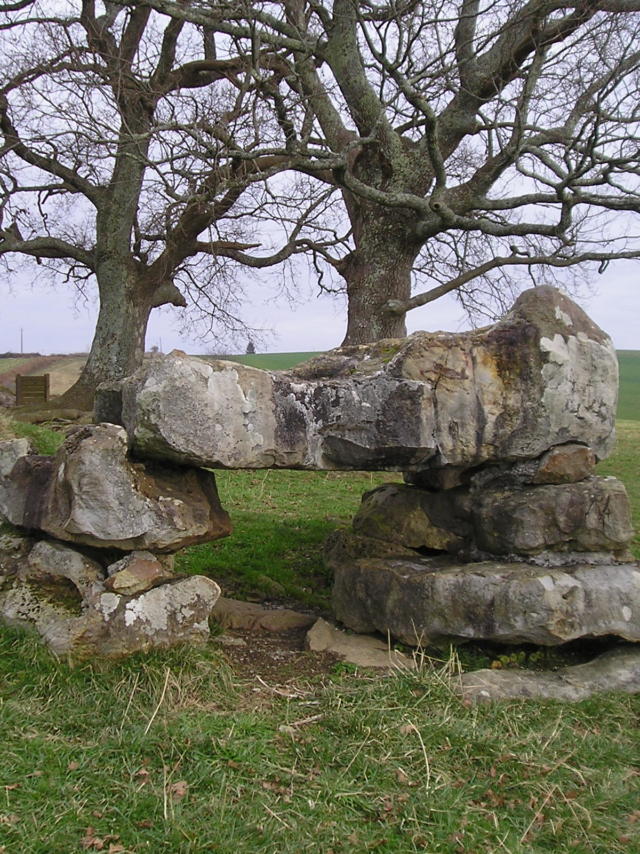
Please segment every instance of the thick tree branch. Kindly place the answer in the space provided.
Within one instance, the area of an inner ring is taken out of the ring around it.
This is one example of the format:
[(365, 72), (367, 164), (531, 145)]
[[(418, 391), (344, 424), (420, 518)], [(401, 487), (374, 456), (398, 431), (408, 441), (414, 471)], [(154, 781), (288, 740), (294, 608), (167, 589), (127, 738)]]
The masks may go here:
[(17, 253), (37, 258), (61, 259), (69, 258), (81, 264), (90, 270), (95, 271), (95, 259), (93, 253), (59, 238), (47, 236), (23, 239), (13, 231), (5, 229), (0, 232), (0, 255), (11, 253)]
[(94, 206), (98, 208), (101, 198), (101, 190), (79, 175), (77, 171), (65, 166), (54, 157), (42, 155), (35, 151), (23, 142), (9, 115), (9, 105), (5, 95), (0, 94), (0, 129), (4, 137), (3, 152), (10, 151), (26, 163), (36, 167), (49, 174), (61, 179), (72, 192), (82, 193)]
[(559, 268), (565, 268), (589, 262), (607, 263), (612, 260), (635, 260), (640, 259), (640, 250), (635, 251), (607, 253), (591, 252), (585, 252), (570, 257), (546, 256), (542, 255), (534, 256), (522, 256), (516, 255), (500, 257), (496, 257), (472, 269), (468, 270), (447, 282), (437, 286), (425, 292), (416, 295), (405, 301), (395, 300), (389, 300), (386, 305), (386, 310), (393, 314), (404, 314), (409, 311), (427, 304), (436, 300), (447, 294), (459, 289), (470, 282), (491, 272), (496, 269), (511, 266), (549, 266)]

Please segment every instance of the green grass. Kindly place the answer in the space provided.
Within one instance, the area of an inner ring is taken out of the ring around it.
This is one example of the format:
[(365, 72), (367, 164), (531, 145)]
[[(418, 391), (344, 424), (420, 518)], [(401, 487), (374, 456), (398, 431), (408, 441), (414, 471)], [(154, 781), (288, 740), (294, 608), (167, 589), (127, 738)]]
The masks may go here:
[(632, 550), (637, 558), (640, 559), (640, 421), (622, 420), (616, 422), (616, 448), (612, 456), (598, 465), (596, 474), (614, 476), (620, 479), (625, 485), (631, 505), (632, 521), (636, 534), (632, 544)]
[(637, 727), (640, 697), (609, 695), (568, 707), (554, 703), (517, 702), (466, 708), (450, 693), (439, 665), (407, 676), (337, 676), (326, 686), (299, 683), (275, 693), (259, 683), (243, 684), (234, 679), (213, 646), (131, 659), (123, 663), (73, 670), (49, 657), (35, 641), (7, 630), (0, 635), (0, 702), (2, 749), (0, 756), (0, 850), (25, 854), (66, 854), (80, 850), (123, 852), (278, 852), (469, 852), (623, 852), (640, 851), (640, 778)]
[(37, 425), (24, 422), (15, 421), (13, 424), (13, 431), (17, 437), (22, 437), (30, 439), (37, 453), (41, 454), (50, 455), (55, 453), (64, 440), (64, 436), (61, 432), (53, 430), (43, 425)]
[(20, 365), (28, 363), (32, 357), (19, 357), (11, 358), (0, 358), (0, 373), (5, 373), (13, 370), (19, 367)]
[(324, 541), (330, 532), (349, 523), (360, 501), (362, 493), (387, 479), (399, 479), (400, 475), (335, 472), (268, 471), (222, 471), (215, 473), (222, 504), (230, 514), (235, 530), (229, 538), (189, 548), (177, 557), (177, 568), (184, 571), (210, 575), (239, 594), (268, 594), (292, 597), (306, 604), (327, 608), (332, 580), (322, 564), (322, 549)]
[(618, 357), (620, 369), (620, 381), (618, 415), (618, 419), (640, 421), (640, 351), (618, 351)]

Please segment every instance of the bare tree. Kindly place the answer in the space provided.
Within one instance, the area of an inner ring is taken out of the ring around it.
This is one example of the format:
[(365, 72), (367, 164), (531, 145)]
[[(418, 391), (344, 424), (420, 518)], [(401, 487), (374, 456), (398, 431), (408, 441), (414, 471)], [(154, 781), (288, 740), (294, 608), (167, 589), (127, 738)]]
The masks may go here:
[[(454, 290), (472, 309), (478, 283), (499, 297), (520, 270), (534, 280), (578, 265), (602, 270), (609, 260), (640, 258), (639, 230), (640, 0), (445, 0), (374, 2), (370, 0), (284, 0), (278, 3), (148, 1), (155, 9), (226, 32), (237, 41), (277, 50), (290, 71), (274, 81), (270, 95), (290, 150), (310, 158), (305, 170), (341, 194), (350, 224), (349, 251), (317, 255), (344, 278), (348, 295), (347, 344), (405, 334), (405, 312)], [(340, 160), (329, 171), (318, 158), (319, 147)], [(419, 292), (412, 296), (412, 276)]]
[[(36, 1), (1, 4), (2, 82), (0, 89), (0, 254), (8, 262), (25, 256), (80, 285), (94, 276), (99, 290), (100, 310), (91, 352), (79, 382), (64, 396), (67, 403), (89, 405), (97, 383), (127, 376), (141, 362), (150, 310), (161, 305), (185, 306), (188, 300), (214, 319), (238, 328), (238, 285), (228, 264), (247, 264), (256, 269), (275, 264), (304, 248), (305, 217), (313, 222), (325, 201), (321, 195), (307, 203), (297, 199), (296, 215), (282, 220), (281, 245), (266, 251), (253, 236), (270, 200), (264, 181), (283, 170), (291, 159), (261, 91), (276, 86), (284, 70), (274, 49), (241, 44), (209, 27), (162, 16), (140, 2), (128, 10), (115, 3)], [(252, 217), (251, 237), (244, 222)]]

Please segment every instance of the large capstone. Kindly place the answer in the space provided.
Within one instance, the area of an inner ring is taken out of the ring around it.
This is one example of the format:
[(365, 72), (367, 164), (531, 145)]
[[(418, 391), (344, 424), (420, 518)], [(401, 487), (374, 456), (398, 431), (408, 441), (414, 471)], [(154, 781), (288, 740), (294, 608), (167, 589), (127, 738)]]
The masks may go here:
[[(212, 363), (176, 355), (150, 360), (120, 386), (121, 401), (112, 385), (98, 392), (96, 414), (120, 412), (134, 450), (140, 455), (213, 468), (385, 469), (421, 473), (444, 469), (455, 473), (486, 464), (535, 460), (554, 446), (574, 444), (590, 447), (598, 459), (607, 456), (612, 446), (617, 393), (617, 359), (611, 340), (575, 304), (555, 288), (541, 287), (524, 292), (504, 319), (489, 328), (461, 334), (418, 332), (406, 339), (381, 341), (371, 345), (341, 348), (290, 373), (270, 373), (224, 361)], [(576, 474), (561, 472), (559, 478), (578, 479)], [(553, 480), (556, 476), (552, 465), (546, 475)]]
[(129, 459), (125, 430), (109, 423), (84, 427), (67, 439), (53, 458), (16, 452), (16, 461), (9, 473), (0, 479), (0, 511), (12, 524), (32, 530), (45, 532), (61, 540), (101, 548), (171, 552), (191, 544), (208, 541), (230, 533), (229, 517), (219, 503), (214, 474), (203, 470), (149, 462), (137, 462)]

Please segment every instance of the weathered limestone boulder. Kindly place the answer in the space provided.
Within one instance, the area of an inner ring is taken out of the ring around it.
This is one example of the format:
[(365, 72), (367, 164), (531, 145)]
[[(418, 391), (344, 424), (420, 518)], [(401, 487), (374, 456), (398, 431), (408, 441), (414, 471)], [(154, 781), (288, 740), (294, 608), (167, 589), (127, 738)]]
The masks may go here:
[(118, 657), (141, 651), (166, 648), (178, 644), (205, 641), (209, 636), (208, 620), (220, 593), (218, 585), (206, 577), (173, 578), (168, 582), (133, 595), (130, 587), (127, 596), (106, 588), (104, 571), (99, 563), (61, 543), (11, 535), (0, 538), (0, 622), (35, 630), (54, 653), (78, 660), (94, 656)]
[(17, 439), (4, 440), (0, 442), (0, 478), (6, 477), (11, 471), (18, 459), (32, 452), (30, 443), (26, 438)]
[(103, 590), (104, 572), (100, 564), (75, 550), (55, 541), (43, 540), (34, 542), (25, 561), (18, 569), (17, 576), (23, 582), (43, 588), (58, 585), (60, 589), (66, 588), (69, 596), (78, 600), (76, 604), (94, 602)]
[(627, 547), (634, 535), (628, 498), (624, 485), (613, 477), (591, 477), (578, 483), (534, 486), (517, 490), (507, 488), (479, 491), (472, 510), (476, 544), (479, 550), (496, 554), (536, 555), (542, 552), (560, 553), (569, 552), (610, 552), (619, 557), (627, 557)]
[(409, 644), (438, 644), (451, 641), (480, 640), (508, 643), (560, 644), (579, 638), (612, 635), (631, 641), (640, 641), (640, 569), (637, 564), (581, 565), (558, 567), (543, 567), (521, 563), (489, 561), (462, 564), (447, 556), (441, 557), (368, 559), (364, 558), (329, 563), (334, 570), (333, 608), (337, 619), (356, 632), (367, 633), (378, 631)]
[(485, 702), (518, 698), (553, 699), (569, 702), (578, 702), (600, 693), (612, 691), (630, 693), (640, 693), (640, 647), (630, 645), (617, 647), (604, 653), (587, 663), (562, 668), (556, 671), (530, 672), (519, 670), (480, 670), (463, 674), (455, 688), (466, 702)]
[(602, 553), (604, 560), (629, 558), (627, 547), (633, 536), (629, 502), (624, 485), (614, 478), (590, 477), (577, 483), (516, 487), (457, 488), (434, 492), (402, 484), (386, 484), (364, 494), (361, 505), (353, 521), (354, 533), (410, 548), (444, 551), (455, 554), (480, 555), (484, 554), (533, 556), (572, 553)]
[(469, 491), (465, 489), (454, 489), (431, 493), (411, 486), (389, 483), (367, 492), (363, 495), (360, 507), (353, 520), (352, 527), (355, 534), (372, 538), (414, 549), (425, 549), (458, 553), (469, 547), (473, 540), (472, 503)]
[(167, 648), (177, 644), (204, 642), (209, 638), (209, 618), (220, 593), (220, 588), (214, 581), (203, 576), (189, 576), (153, 588), (136, 596), (120, 596), (112, 592), (102, 593), (96, 608), (103, 621), (104, 627), (97, 650), (101, 656), (115, 657), (127, 655), (134, 651)]
[(43, 531), (61, 540), (102, 548), (129, 550), (175, 551), (187, 545), (226, 536), (230, 531), (229, 517), (220, 504), (213, 474), (204, 470), (132, 461), (128, 455), (126, 435), (122, 428), (111, 424), (100, 424), (82, 428), (67, 439), (53, 458), (27, 454), (19, 457), (9, 473), (0, 480), (0, 511), (11, 523), (29, 529)]
[(288, 373), (270, 373), (223, 361), (211, 364), (177, 355), (151, 360), (121, 384), (121, 400), (113, 401), (117, 391), (112, 385), (97, 394), (96, 414), (120, 412), (132, 446), (138, 455), (215, 468), (383, 469), (418, 472), (444, 468), (470, 469), (487, 463), (536, 459), (555, 446), (572, 443), (590, 446), (598, 459), (608, 455), (612, 444), (617, 391), (617, 360), (611, 341), (573, 302), (553, 288), (541, 287), (524, 292), (502, 321), (485, 329), (464, 334), (416, 333), (409, 338), (341, 349)]
[(257, 603), (232, 599), (220, 596), (213, 610), (212, 617), (220, 627), (224, 629), (256, 631), (261, 630), (277, 633), (310, 627), (317, 620), (315, 616), (285, 608), (266, 608)]

